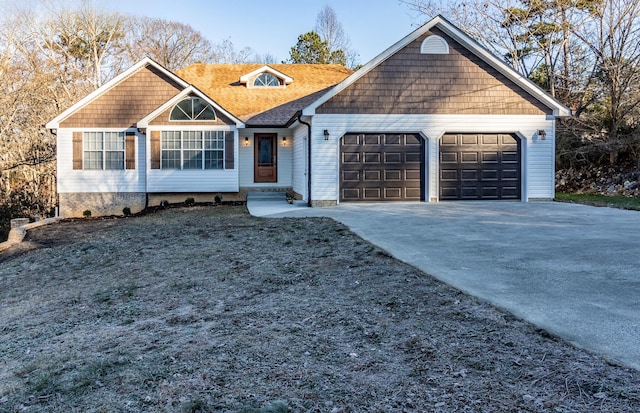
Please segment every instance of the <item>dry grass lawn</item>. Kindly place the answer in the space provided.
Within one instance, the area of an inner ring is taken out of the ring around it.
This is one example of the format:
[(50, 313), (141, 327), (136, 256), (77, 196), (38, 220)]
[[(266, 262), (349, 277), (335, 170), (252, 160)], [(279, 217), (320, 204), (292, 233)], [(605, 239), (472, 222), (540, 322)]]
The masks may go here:
[(640, 412), (640, 372), (609, 364), (601, 358), (575, 348), (498, 309), (434, 280), (428, 275), (399, 262), (329, 218), (268, 220), (249, 217), (242, 207), (197, 207), (171, 209), (136, 218), (68, 221), (32, 230), (26, 242), (0, 254), (0, 412), (238, 412), (242, 411), (345, 412)]

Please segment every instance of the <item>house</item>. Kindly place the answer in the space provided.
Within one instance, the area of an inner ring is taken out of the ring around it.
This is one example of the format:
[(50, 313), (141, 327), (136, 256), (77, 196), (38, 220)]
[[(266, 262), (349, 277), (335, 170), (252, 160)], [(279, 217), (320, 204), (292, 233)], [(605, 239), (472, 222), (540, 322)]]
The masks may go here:
[(347, 202), (370, 201), (516, 200), (527, 201), (554, 198), (555, 118), (570, 115), (570, 111), (439, 15), (387, 49), (356, 72), (334, 65), (214, 65), (196, 64), (172, 73), (150, 59), (144, 59), (56, 117), (45, 126), (57, 135), (59, 208), (62, 216), (78, 216), (88, 209), (93, 215), (120, 214), (125, 206), (135, 212), (165, 200), (182, 203), (189, 196), (206, 203), (220, 193), (225, 200), (243, 199), (249, 191), (290, 191), (313, 207)]

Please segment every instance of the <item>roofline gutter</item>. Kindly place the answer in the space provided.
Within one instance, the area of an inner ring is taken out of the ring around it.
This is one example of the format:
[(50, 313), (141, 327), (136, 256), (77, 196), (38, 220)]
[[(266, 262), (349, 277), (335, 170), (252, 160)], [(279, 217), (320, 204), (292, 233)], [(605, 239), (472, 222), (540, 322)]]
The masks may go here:
[(302, 124), (307, 126), (307, 130), (308, 148), (307, 153), (308, 157), (307, 174), (307, 187), (308, 207), (312, 207), (311, 188), (312, 187), (311, 182), (311, 172), (312, 168), (311, 163), (312, 158), (311, 155), (311, 150), (312, 146), (311, 141), (311, 124), (306, 122), (301, 119), (302, 111), (298, 111), (295, 116), (296, 116), (298, 122)]

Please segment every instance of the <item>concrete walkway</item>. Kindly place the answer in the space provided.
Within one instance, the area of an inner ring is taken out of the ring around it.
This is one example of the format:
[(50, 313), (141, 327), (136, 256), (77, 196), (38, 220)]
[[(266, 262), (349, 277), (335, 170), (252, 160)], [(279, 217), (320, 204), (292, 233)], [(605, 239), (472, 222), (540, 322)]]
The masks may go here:
[(335, 207), (307, 208), (305, 203), (287, 204), (282, 194), (259, 195), (249, 194), (248, 207), (251, 214), (269, 218), (286, 217), (327, 216), (345, 224), (358, 235), (384, 249), (396, 257), (453, 286), (490, 302), (578, 346), (603, 355), (609, 359), (640, 370), (640, 212), (561, 203), (475, 202), (344, 204)]

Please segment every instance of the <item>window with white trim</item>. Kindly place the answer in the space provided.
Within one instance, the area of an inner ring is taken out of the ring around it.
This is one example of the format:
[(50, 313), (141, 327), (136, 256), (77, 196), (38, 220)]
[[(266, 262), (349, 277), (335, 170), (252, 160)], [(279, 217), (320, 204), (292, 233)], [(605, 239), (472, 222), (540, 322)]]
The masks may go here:
[(277, 87), (281, 86), (280, 80), (274, 75), (270, 73), (262, 73), (258, 76), (257, 76), (253, 83), (253, 87)]
[(224, 169), (224, 153), (225, 131), (162, 131), (161, 136), (161, 156), (160, 169), (167, 169), (200, 170), (217, 169)]
[(171, 111), (169, 118), (172, 121), (182, 121), (205, 120), (209, 120), (216, 121), (216, 114), (212, 106), (202, 99), (201, 98), (192, 96), (184, 99), (176, 104)]
[(122, 132), (83, 132), (83, 169), (88, 170), (121, 170), (125, 169), (125, 134)]

